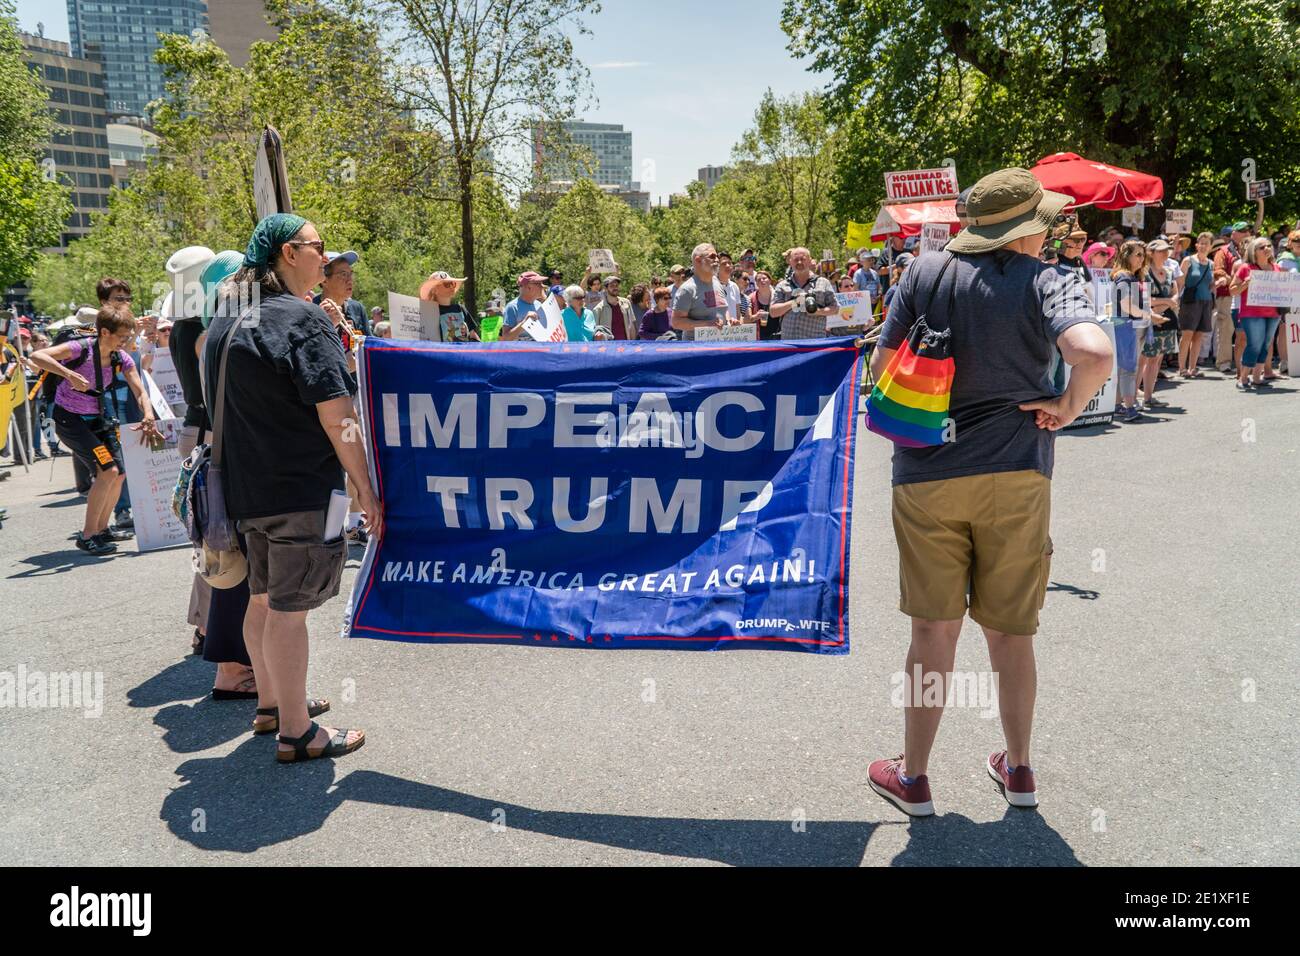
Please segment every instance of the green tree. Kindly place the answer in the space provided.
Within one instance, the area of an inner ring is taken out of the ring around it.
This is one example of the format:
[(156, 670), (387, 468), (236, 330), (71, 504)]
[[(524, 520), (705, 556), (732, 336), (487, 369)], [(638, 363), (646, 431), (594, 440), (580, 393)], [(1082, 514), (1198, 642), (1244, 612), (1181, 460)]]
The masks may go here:
[(1300, 136), (1295, 90), (1300, 86), (1300, 5), (1293, 0), (1158, 0), (1143, 4), (1106, 0), (1002, 0), (786, 0), (782, 22), (800, 47), (818, 50), (813, 68), (831, 75), (829, 108), (842, 119), (845, 133), (839, 152), (836, 203), (841, 215), (862, 218), (882, 193), (881, 175), (886, 169), (938, 164), (945, 157), (954, 157), (965, 184), (1002, 165), (1032, 165), (1048, 152), (1067, 151), (1152, 172), (1164, 180), (1167, 205), (1194, 205), (1203, 221), (1248, 212), (1238, 174), (1244, 154), (1256, 157), (1260, 175), (1278, 179), (1277, 209), (1293, 213), (1300, 205), (1300, 169), (1291, 146)]
[(46, 105), (47, 92), (39, 77), (26, 67), (23, 44), (17, 35), (12, 0), (0, 0), (0, 289), (27, 279), (38, 258), (40, 247), (55, 245), (71, 210), (67, 188), (57, 180), (49, 163), (42, 165), (39, 161), (56, 127)]
[(572, 115), (588, 94), (588, 70), (574, 55), (569, 30), (584, 33), (583, 18), (601, 9), (593, 0), (384, 0), (379, 7), (399, 25), (404, 63), (400, 87), (410, 106), (439, 133), (443, 159), (453, 175), (448, 187), (459, 205), (463, 273), (468, 279), (464, 296), (470, 310), (476, 309), (478, 276), (474, 199), (478, 180), (485, 172), (522, 190), (529, 166), (511, 168), (509, 154), (530, 141), (534, 129), (553, 130)]
[(620, 199), (608, 195), (590, 180), (580, 179), (555, 205), (548, 218), (536, 255), (549, 268), (558, 268), (573, 282), (587, 269), (589, 251), (594, 248), (606, 248), (611, 250), (622, 274), (632, 281), (647, 277), (651, 271), (653, 239), (641, 215)]

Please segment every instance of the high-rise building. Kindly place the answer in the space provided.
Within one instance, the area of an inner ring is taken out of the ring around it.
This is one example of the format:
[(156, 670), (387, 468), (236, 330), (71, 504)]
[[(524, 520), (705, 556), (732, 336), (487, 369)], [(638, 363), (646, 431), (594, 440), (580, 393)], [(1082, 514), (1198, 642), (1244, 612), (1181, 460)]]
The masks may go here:
[[(103, 63), (108, 112), (113, 115), (146, 116), (146, 105), (163, 94), (162, 70), (153, 57), (159, 47), (159, 33), (189, 34), (208, 28), (207, 3), (203, 0), (67, 0), (72, 55), (81, 58), (97, 58)], [(215, 0), (224, 4), (231, 0)]]
[(68, 43), (20, 33), (25, 49), (25, 59), (29, 68), (39, 70), (48, 92), (48, 103), (58, 125), (42, 165), (72, 188), (71, 198), (74, 208), (61, 240), (60, 249), (65, 251), (69, 242), (86, 234), (90, 230), (92, 214), (107, 208), (109, 191), (113, 185), (109, 151), (104, 71), (101, 62), (73, 56)]
[(264, 0), (208, 0), (208, 28), (213, 41), (226, 52), (234, 66), (243, 67), (248, 62), (250, 45), (257, 40), (274, 40), (278, 33), (267, 21)]
[(697, 179), (704, 184), (706, 192), (710, 191), (722, 178), (726, 171), (727, 167), (723, 166), (707, 166), (699, 169), (697, 175)]
[(149, 129), (142, 120), (130, 117), (122, 117), (119, 121), (109, 122), (107, 128), (111, 172), (115, 186), (125, 186), (133, 176), (145, 170), (150, 159), (157, 155), (160, 141), (158, 136)]
[[(598, 185), (615, 187), (621, 190), (632, 190), (632, 132), (624, 130), (621, 124), (605, 124), (574, 121), (561, 124), (561, 135), (566, 136), (574, 145), (588, 148), (595, 157), (596, 168), (590, 176)], [(559, 182), (570, 179), (573, 173), (583, 171), (567, 169), (547, 158), (542, 129), (534, 126), (533, 135), (534, 164), (542, 182)]]

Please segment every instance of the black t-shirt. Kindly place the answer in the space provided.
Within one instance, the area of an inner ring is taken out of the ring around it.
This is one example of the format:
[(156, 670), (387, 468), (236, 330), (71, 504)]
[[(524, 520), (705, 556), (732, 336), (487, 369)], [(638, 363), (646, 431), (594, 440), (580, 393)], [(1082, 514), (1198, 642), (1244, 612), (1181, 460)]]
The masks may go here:
[[(340, 339), (322, 308), (283, 293), (263, 298), (247, 322), (240, 323), (229, 354), (223, 423), (223, 476), (228, 513), (237, 520), (326, 508), (333, 490), (345, 488), (342, 467), (318, 418), (316, 404), (355, 393)], [(221, 316), (212, 322), (204, 352), (209, 407), (214, 410), (220, 358), (235, 318)]]
[(169, 341), (169, 350), (175, 366), (187, 407), (183, 425), (198, 427), (206, 431), (210, 430), (205, 398), (202, 391), (199, 362), (195, 347), (198, 339), (204, 332), (200, 319), (181, 319), (174, 322)]

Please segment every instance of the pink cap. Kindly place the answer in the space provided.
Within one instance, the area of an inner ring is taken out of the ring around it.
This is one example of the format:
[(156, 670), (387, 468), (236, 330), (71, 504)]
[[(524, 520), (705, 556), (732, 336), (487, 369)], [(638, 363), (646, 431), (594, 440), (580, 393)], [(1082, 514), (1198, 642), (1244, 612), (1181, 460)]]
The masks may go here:
[(528, 271), (518, 275), (517, 284), (521, 285), (527, 282), (546, 282), (545, 277), (534, 271)]
[(1087, 249), (1084, 254), (1083, 259), (1085, 263), (1089, 262), (1094, 254), (1098, 252), (1105, 252), (1109, 259), (1113, 254), (1114, 250), (1108, 245), (1102, 242), (1093, 242)]

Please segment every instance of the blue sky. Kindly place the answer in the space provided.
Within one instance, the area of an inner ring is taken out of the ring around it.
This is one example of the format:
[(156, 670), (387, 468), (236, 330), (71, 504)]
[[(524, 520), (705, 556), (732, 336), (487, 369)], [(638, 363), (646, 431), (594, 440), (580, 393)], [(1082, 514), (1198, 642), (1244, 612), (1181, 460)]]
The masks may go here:
[[(577, 54), (590, 69), (597, 102), (580, 117), (595, 122), (621, 123), (633, 132), (634, 179), (653, 168), (655, 182), (642, 182), (654, 200), (682, 190), (702, 166), (727, 163), (733, 145), (749, 125), (755, 108), (767, 86), (780, 95), (821, 87), (823, 81), (786, 51), (786, 38), (779, 26), (781, 0), (724, 0), (702, 7), (698, 0), (605, 0), (602, 12), (587, 21), (593, 36), (577, 38)], [(34, 32), (37, 21), (44, 23), (46, 37), (68, 40), (66, 0), (16, 0), (20, 28)], [(698, 21), (701, 9), (711, 17), (705, 24)]]

